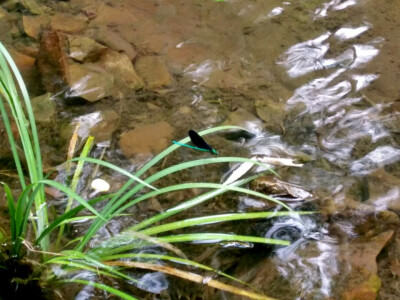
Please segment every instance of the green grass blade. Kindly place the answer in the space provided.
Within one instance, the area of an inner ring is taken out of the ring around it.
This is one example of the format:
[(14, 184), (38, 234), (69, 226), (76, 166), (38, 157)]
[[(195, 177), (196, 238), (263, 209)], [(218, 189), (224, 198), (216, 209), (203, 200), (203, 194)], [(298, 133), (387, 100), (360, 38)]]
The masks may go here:
[[(34, 244), (38, 244), (45, 236), (47, 236), (56, 228), (61, 224), (78, 213), (86, 208), (85, 206), (81, 205), (79, 205), (68, 212), (62, 215), (49, 224), (49, 225), (42, 233), (37, 239)], [(113, 196), (111, 195), (104, 195), (97, 197), (87, 202), (89, 205), (93, 205), (97, 203), (105, 200)]]
[[(74, 192), (76, 192), (79, 181), (83, 168), (84, 164), (84, 160), (79, 160), (74, 173), (71, 185), (70, 189)], [(85, 158), (89, 155), (94, 139), (94, 137), (90, 136), (89, 136), (87, 140), (81, 153), (80, 158)], [(58, 235), (55, 245), (56, 252), (59, 248), (60, 243), (64, 232), (65, 224), (61, 224)], [(68, 199), (67, 204), (65, 209), (65, 213), (69, 211), (70, 210), (73, 203), (73, 199), (72, 197), (68, 197)]]
[(5, 193), (6, 193), (7, 203), (9, 211), (10, 224), (11, 230), (11, 239), (14, 243), (16, 241), (17, 237), (17, 232), (16, 227), (17, 229), (16, 218), (16, 208), (14, 203), (14, 199), (11, 191), (9, 187), (6, 183), (2, 183), (4, 187)]
[(60, 282), (63, 283), (78, 283), (86, 285), (89, 285), (99, 289), (103, 290), (119, 297), (125, 300), (137, 300), (137, 298), (135, 298), (121, 291), (104, 284), (94, 282), (80, 279), (69, 279), (65, 280), (61, 280)]
[(74, 267), (89, 270), (89, 268), (96, 273), (106, 274), (108, 276), (120, 278), (131, 281), (136, 282), (138, 281), (132, 277), (125, 274), (119, 271), (114, 267), (106, 265), (99, 260), (83, 253), (81, 253), (74, 251), (68, 250), (63, 252), (62, 251), (63, 256), (57, 256), (46, 261), (45, 264), (60, 264), (67, 265), (68, 267), (72, 266), (72, 262), (74, 265)]
[(79, 157), (81, 158), (76, 158), (69, 160), (69, 162), (76, 161), (84, 161), (94, 163), (98, 165), (100, 165), (116, 171), (123, 175), (127, 176), (133, 180), (138, 182), (151, 189), (156, 190), (158, 189), (156, 188), (132, 174), (125, 170), (119, 167), (107, 162), (98, 159), (87, 157)]
[(74, 192), (69, 188), (55, 181), (45, 179), (38, 182), (41, 183), (51, 186), (52, 186), (59, 190), (63, 192), (69, 197), (71, 197), (77, 201), (86, 208), (98, 217), (104, 220), (104, 217), (101, 215), (90, 205), (84, 199)]
[[(10, 122), (3, 102), (3, 98), (1, 96), (0, 99), (0, 110), (2, 117), (3, 123), (5, 127), (9, 142), (13, 157), (16, 167), (19, 179), (20, 184), (22, 189), (26, 188), (26, 184), (24, 174), (19, 156), (17, 147), (15, 139), (12, 131)], [(0, 85), (0, 92), (2, 91), (2, 87)]]
[(184, 234), (168, 236), (158, 237), (158, 239), (164, 242), (172, 243), (181, 242), (207, 242), (212, 243), (224, 241), (230, 241), (245, 242), (258, 243), (280, 245), (286, 246), (290, 245), (290, 241), (274, 239), (258, 237), (250, 236), (239, 235), (218, 233), (192, 233), (190, 234)]
[(215, 157), (211, 158), (208, 158), (190, 161), (178, 164), (167, 168), (162, 170), (151, 176), (146, 179), (146, 182), (153, 182), (173, 173), (198, 166), (202, 166), (210, 164), (221, 163), (252, 163), (255, 165), (261, 166), (271, 173), (277, 175), (273, 170), (263, 163), (259, 162), (259, 161), (247, 158), (237, 157)]
[[(213, 188), (217, 190), (207, 193), (203, 194), (180, 204), (175, 207), (169, 209), (163, 213), (159, 214), (144, 221), (130, 228), (129, 230), (137, 231), (143, 228), (153, 224), (182, 211), (204, 202), (217, 195), (224, 192), (229, 191), (234, 191), (259, 197), (276, 203), (280, 205), (290, 211), (293, 210), (288, 206), (282, 202), (269, 196), (267, 196), (261, 193), (247, 189), (231, 185), (226, 185), (211, 183), (186, 183), (188, 184), (183, 184), (172, 186), (162, 189), (156, 192), (172, 191), (181, 189), (196, 188)], [(136, 201), (142, 197), (140, 197), (130, 203)], [(123, 207), (129, 206), (129, 203)], [(152, 194), (153, 192), (147, 193)]]
[[(117, 214), (123, 210), (116, 211), (124, 202), (137, 192), (141, 190), (142, 186), (141, 185), (137, 185), (124, 195), (123, 194), (129, 189), (135, 180), (131, 179), (126, 183), (106, 205), (102, 210), (102, 214), (105, 218), (109, 218), (112, 214)], [(172, 145), (155, 157), (141, 168), (138, 172), (134, 173), (136, 177), (140, 177), (142, 175), (150, 168), (165, 157), (167, 155), (181, 146), (173, 144), (175, 145)], [(76, 250), (82, 250), (85, 245), (97, 231), (104, 223), (103, 221), (99, 220), (95, 220), (90, 227), (81, 243), (77, 246)], [(244, 130), (246, 129), (236, 126), (221, 126), (198, 132), (201, 136), (206, 134), (223, 130), (236, 129)], [(186, 143), (191, 139), (188, 137), (179, 141), (181, 143)], [(153, 181), (146, 180), (147, 183), (151, 183)]]
[(294, 214), (299, 215), (315, 213), (316, 212), (305, 212), (307, 211), (297, 212), (286, 211), (284, 212), (265, 212), (243, 213), (237, 213), (207, 216), (183, 220), (179, 221), (151, 227), (138, 232), (148, 235), (153, 235), (161, 233), (168, 231), (190, 227), (231, 221), (244, 220), (267, 218), (286, 216), (290, 216)]

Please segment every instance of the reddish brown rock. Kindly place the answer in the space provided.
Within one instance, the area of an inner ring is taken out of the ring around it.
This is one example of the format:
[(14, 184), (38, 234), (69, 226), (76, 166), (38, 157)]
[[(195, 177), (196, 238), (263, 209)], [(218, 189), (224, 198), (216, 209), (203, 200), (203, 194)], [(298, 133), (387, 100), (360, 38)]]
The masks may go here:
[(67, 96), (72, 97), (81, 97), (91, 102), (96, 101), (108, 96), (115, 95), (125, 90), (135, 90), (143, 87), (143, 82), (136, 73), (133, 67), (131, 60), (123, 53), (116, 52), (105, 47), (88, 38), (68, 35), (58, 32), (49, 30), (44, 32), (41, 41), (37, 62), (43, 79), (43, 83), (47, 91), (54, 93), (65, 91)]
[(56, 31), (47, 30), (43, 32), (41, 39), (39, 51), (37, 59), (37, 64), (42, 77), (42, 81), (44, 86), (47, 91), (55, 94), (66, 87), (66, 83), (64, 74), (68, 63), (66, 36)]

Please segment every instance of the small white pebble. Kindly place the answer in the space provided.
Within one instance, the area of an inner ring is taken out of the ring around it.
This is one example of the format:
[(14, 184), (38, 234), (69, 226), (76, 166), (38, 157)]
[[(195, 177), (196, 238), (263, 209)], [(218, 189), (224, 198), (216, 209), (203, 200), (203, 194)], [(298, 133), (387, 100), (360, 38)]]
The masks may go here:
[(110, 184), (104, 180), (99, 178), (95, 179), (94, 179), (91, 184), (91, 188), (98, 192), (105, 192), (109, 191), (110, 187)]

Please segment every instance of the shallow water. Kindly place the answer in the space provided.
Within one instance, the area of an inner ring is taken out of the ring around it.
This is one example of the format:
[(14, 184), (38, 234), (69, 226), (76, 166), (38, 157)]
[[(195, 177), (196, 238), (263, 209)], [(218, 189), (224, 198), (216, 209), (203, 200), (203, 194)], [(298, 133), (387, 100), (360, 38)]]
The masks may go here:
[[(144, 71), (138, 75), (146, 79), (145, 88), (138, 91), (120, 88), (98, 102), (89, 104), (75, 98), (73, 93), (54, 93), (53, 99), (57, 106), (57, 126), (43, 125), (41, 129), (45, 141), (46, 163), (51, 166), (62, 161), (68, 142), (65, 124), (79, 120), (84, 124), (79, 135), (95, 134), (100, 142), (93, 154), (99, 158), (104, 148), (106, 158), (131, 171), (168, 145), (170, 140), (183, 138), (190, 128), (198, 130), (228, 122), (244, 126), (256, 136), (228, 140), (221, 136), (209, 137), (210, 143), (222, 154), (250, 157), (257, 155), (294, 159), (304, 164), (302, 168), (288, 167), (276, 168), (282, 181), (299, 187), (313, 195), (305, 201), (288, 202), (297, 209), (312, 209), (321, 212), (318, 217), (303, 216), (301, 221), (279, 217), (275, 222), (237, 225), (240, 231), (291, 240), (292, 246), (274, 249), (259, 247), (248, 249), (243, 245), (220, 245), (203, 261), (218, 269), (227, 270), (269, 296), (284, 299), (394, 299), (400, 298), (398, 254), (399, 237), (396, 231), (400, 209), (399, 88), (400, 68), (398, 11), (400, 6), (396, 1), (349, 0), (315, 1), (260, 1), (229, 0), (224, 2), (163, 0), (153, 1), (121, 0), (106, 4), (99, 1), (48, 2), (43, 15), (56, 15), (60, 13), (81, 14), (86, 23), (78, 31), (52, 21), (51, 25), (71, 35), (93, 37), (114, 50), (132, 53), (135, 68), (155, 62), (144, 57), (159, 57), (158, 72)], [(13, 5), (7, 0), (1, 15), (0, 38), (20, 56), (14, 53), (33, 96), (41, 95), (45, 89), (37, 83), (37, 69), (29, 58), (36, 57), (39, 47), (38, 39), (26, 36), (26, 28), (21, 22), (22, 15), (31, 15), (23, 5)], [(235, 299), (228, 295), (177, 282), (158, 273), (141, 274), (142, 289), (176, 299)], [(190, 214), (196, 215), (214, 212), (263, 210), (267, 208), (256, 199), (230, 196)], [(171, 183), (191, 178), (218, 181), (228, 168), (205, 168), (171, 178)], [(88, 129), (101, 121), (100, 112), (111, 108), (121, 118), (111, 126), (110, 134), (102, 136), (99, 132), (110, 130), (106, 124), (94, 133)], [(121, 150), (121, 134), (137, 128), (144, 130), (132, 147), (142, 147), (140, 151)], [(123, 218), (109, 223), (99, 234), (99, 240), (115, 234), (133, 222), (130, 218)], [(182, 161), (204, 155), (181, 148), (166, 164)], [(170, 196), (161, 209), (180, 201), (188, 195)], [(93, 92), (83, 78), (76, 90), (82, 94)], [(153, 213), (159, 209), (157, 202), (138, 209)], [(120, 39), (109, 33), (107, 38), (94, 34), (96, 30), (112, 30)], [(93, 290), (86, 288), (77, 294), (76, 299), (86, 299)], [(188, 245), (187, 249), (195, 255), (208, 248)], [(105, 174), (117, 186), (122, 179)], [(61, 137), (55, 141), (47, 137), (55, 131)], [(85, 225), (77, 224), (75, 231), (85, 231)], [(82, 182), (83, 193), (90, 194), (87, 186)], [(92, 170), (88, 170), (83, 178), (89, 178)], [(147, 139), (148, 134), (154, 134), (157, 138)], [(145, 126), (161, 123), (160, 127)]]

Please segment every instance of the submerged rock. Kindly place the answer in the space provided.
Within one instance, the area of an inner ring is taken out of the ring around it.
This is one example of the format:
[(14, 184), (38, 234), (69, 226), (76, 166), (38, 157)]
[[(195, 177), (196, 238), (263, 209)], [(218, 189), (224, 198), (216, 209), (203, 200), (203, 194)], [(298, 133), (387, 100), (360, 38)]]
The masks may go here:
[(106, 73), (113, 77), (114, 81), (114, 92), (120, 91), (119, 88), (125, 88), (133, 90), (137, 90), (143, 88), (144, 84), (142, 79), (138, 76), (128, 56), (123, 53), (119, 53), (114, 51), (108, 51), (103, 54), (99, 60), (98, 65), (102, 66), (106, 71)]
[(155, 90), (172, 85), (172, 78), (167, 68), (162, 60), (159, 56), (145, 56), (139, 58), (136, 63), (135, 67), (140, 76), (144, 79), (147, 88), (151, 90)]
[(107, 141), (111, 139), (112, 135), (117, 128), (120, 120), (120, 116), (112, 109), (104, 109), (106, 110), (99, 111), (78, 117), (73, 119), (65, 128), (61, 130), (61, 135), (63, 139), (67, 141), (70, 140), (73, 133), (77, 125), (79, 124), (78, 134), (79, 138), (84, 139), (89, 136), (93, 136), (96, 143)]
[(128, 56), (130, 60), (133, 60), (136, 56), (136, 52), (132, 45), (124, 39), (117, 33), (105, 27), (101, 27), (99, 28), (93, 29), (92, 35), (95, 40), (100, 42), (102, 43), (111, 49), (117, 51), (122, 51)]
[(271, 99), (260, 99), (255, 101), (255, 106), (257, 114), (261, 119), (265, 121), (266, 125), (266, 128), (270, 130), (274, 133), (279, 133), (279, 134), (283, 133), (284, 129), (284, 125), (283, 125), (286, 114), (285, 111), (285, 102), (276, 102)]
[(66, 68), (66, 72), (65, 74), (67, 83), (70, 88), (69, 92), (67, 94), (68, 97), (80, 97), (90, 102), (94, 102), (99, 100), (105, 97), (111, 96), (113, 92), (113, 78), (106, 73), (104, 69), (98, 67), (94, 64), (71, 64)]
[(45, 94), (31, 99), (31, 102), (36, 121), (40, 123), (48, 124), (52, 122), (54, 120), (55, 114), (55, 107), (54, 103), (51, 98), (51, 93), (47, 93)]
[(122, 152), (127, 158), (131, 158), (138, 154), (156, 154), (168, 147), (171, 142), (174, 129), (169, 123), (164, 121), (156, 123), (147, 125), (139, 126), (132, 130), (130, 130), (125, 133), (121, 135), (119, 142), (120, 147)]
[(352, 267), (352, 271), (346, 278), (346, 282), (344, 290), (341, 295), (341, 299), (348, 300), (354, 299), (373, 300), (377, 298), (378, 292), (381, 285), (381, 281), (377, 275), (377, 267), (376, 258), (383, 248), (392, 237), (394, 232), (393, 230), (388, 230), (390, 231), (384, 232), (373, 238), (369, 242), (361, 243), (352, 243), (341, 248), (340, 254), (341, 258), (347, 261)]
[(229, 114), (228, 118), (224, 121), (223, 125), (232, 125), (242, 127), (246, 129), (250, 132), (256, 132), (260, 131), (263, 127), (261, 120), (259, 119), (251, 113), (246, 110), (242, 108), (240, 108)]
[(68, 35), (67, 37), (69, 45), (69, 56), (78, 61), (82, 62), (86, 59), (90, 57), (96, 57), (100, 56), (102, 52), (103, 52), (108, 48), (98, 43), (94, 40), (90, 38), (80, 36)]
[(21, 74), (27, 87), (31, 94), (36, 95), (41, 89), (40, 82), (38, 78), (39, 76), (37, 67), (35, 65), (35, 59), (31, 56), (12, 49), (8, 49)]
[(87, 17), (82, 15), (75, 15), (60, 13), (58, 13), (51, 17), (51, 19), (50, 24), (52, 29), (57, 31), (61, 31), (67, 33), (75, 33), (83, 31), (87, 26)]

